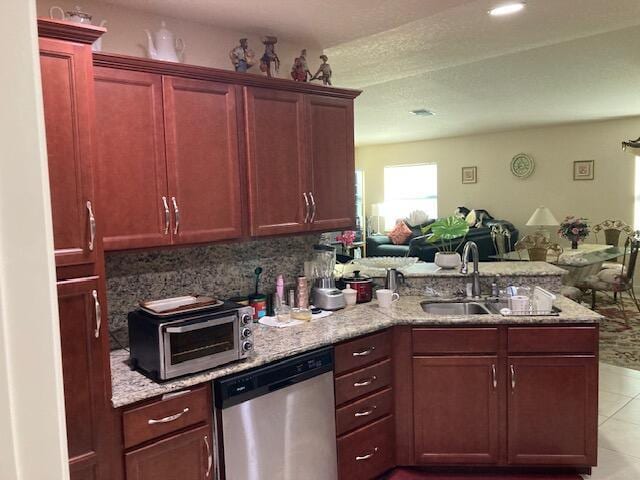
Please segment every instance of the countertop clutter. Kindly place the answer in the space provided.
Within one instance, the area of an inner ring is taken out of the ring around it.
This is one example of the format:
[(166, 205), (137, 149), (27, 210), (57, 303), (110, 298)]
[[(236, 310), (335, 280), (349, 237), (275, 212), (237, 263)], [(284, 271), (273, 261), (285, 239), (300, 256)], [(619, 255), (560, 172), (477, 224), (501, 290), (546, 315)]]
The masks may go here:
[(128, 353), (124, 350), (111, 351), (112, 399), (113, 406), (117, 408), (150, 398), (263, 365), (270, 362), (384, 329), (396, 325), (435, 326), (490, 325), (529, 325), (588, 324), (599, 323), (602, 316), (560, 295), (554, 304), (561, 309), (560, 315), (546, 317), (530, 316), (504, 317), (500, 315), (462, 316), (428, 315), (421, 310), (420, 303), (425, 297), (413, 296), (404, 296), (388, 310), (379, 309), (376, 302), (358, 305), (336, 312), (332, 316), (285, 329), (278, 329), (257, 325), (254, 331), (254, 353), (249, 359), (160, 384), (152, 381), (138, 372), (131, 370), (128, 365)]

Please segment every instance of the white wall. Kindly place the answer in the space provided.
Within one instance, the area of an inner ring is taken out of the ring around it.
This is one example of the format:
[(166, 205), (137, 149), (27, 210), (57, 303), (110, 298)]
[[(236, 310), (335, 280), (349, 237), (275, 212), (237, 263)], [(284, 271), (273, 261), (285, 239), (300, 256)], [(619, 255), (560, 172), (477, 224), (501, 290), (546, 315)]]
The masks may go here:
[[(75, 5), (80, 5), (84, 11), (93, 15), (93, 24), (98, 24), (105, 18), (108, 22), (107, 27), (108, 31), (103, 38), (103, 51), (128, 55), (146, 57), (147, 40), (143, 28), (152, 32), (158, 29), (162, 20), (167, 21), (167, 28), (177, 36), (183, 38), (186, 44), (184, 63), (233, 70), (228, 54), (231, 49), (238, 44), (239, 38), (246, 37), (249, 41), (249, 45), (255, 52), (258, 59), (264, 51), (260, 35), (230, 30), (215, 26), (124, 8), (119, 5), (112, 5), (93, 0), (37, 0), (37, 15), (49, 17), (49, 9), (53, 4), (62, 7), (65, 11), (72, 10)], [(281, 61), (281, 67), (278, 76), (284, 78), (290, 78), (290, 72), (293, 59), (298, 56), (302, 48), (308, 48), (307, 56), (311, 70), (321, 61), (317, 58), (322, 52), (318, 45), (304, 45), (290, 42), (280, 36), (276, 50)], [(261, 74), (257, 65), (250, 69), (251, 73)], [(263, 32), (269, 34), (279, 32)], [(215, 7), (214, 1), (211, 8)]]
[[(366, 183), (365, 190), (368, 210), (371, 204), (383, 201), (384, 192), (383, 171), (385, 165), (417, 163), (438, 163), (438, 196), (440, 216), (450, 215), (458, 205), (486, 209), (496, 217), (511, 220), (521, 229), (538, 205), (548, 206), (559, 220), (569, 214), (587, 217), (594, 224), (608, 218), (617, 218), (632, 224), (634, 197), (634, 157), (621, 151), (621, 140), (640, 136), (640, 116), (627, 119), (584, 123), (418, 142), (357, 147), (356, 156), (357, 166), (365, 171)], [(536, 163), (535, 173), (528, 179), (517, 179), (510, 172), (510, 159), (520, 151), (531, 155)], [(595, 160), (595, 181), (573, 181), (573, 160)], [(464, 166), (478, 166), (478, 183), (462, 185), (460, 169)]]
[(0, 207), (0, 479), (5, 480), (55, 480), (68, 478), (65, 424), (52, 235), (40, 86), (34, 0), (3, 0), (0, 18), (0, 42), (7, 47), (3, 55), (3, 67), (0, 71)]

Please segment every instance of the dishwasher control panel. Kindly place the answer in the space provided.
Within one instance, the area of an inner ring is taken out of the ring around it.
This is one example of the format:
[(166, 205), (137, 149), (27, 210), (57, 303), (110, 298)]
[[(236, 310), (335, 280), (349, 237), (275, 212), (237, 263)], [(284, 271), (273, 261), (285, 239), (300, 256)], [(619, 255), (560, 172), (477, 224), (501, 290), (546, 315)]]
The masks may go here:
[(217, 408), (226, 408), (256, 397), (305, 380), (314, 376), (333, 370), (333, 347), (326, 347), (321, 349), (301, 355), (281, 360), (246, 372), (233, 375), (214, 381), (214, 388), (215, 404)]

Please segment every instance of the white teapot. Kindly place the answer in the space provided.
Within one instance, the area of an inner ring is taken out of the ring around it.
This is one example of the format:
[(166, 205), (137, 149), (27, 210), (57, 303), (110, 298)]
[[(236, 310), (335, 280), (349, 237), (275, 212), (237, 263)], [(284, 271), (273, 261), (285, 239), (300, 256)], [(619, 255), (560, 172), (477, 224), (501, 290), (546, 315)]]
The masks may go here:
[(170, 30), (166, 29), (166, 23), (162, 20), (160, 29), (152, 34), (148, 30), (144, 30), (147, 36), (148, 42), (148, 55), (150, 59), (178, 62), (180, 62), (178, 55), (182, 56), (184, 54), (185, 44), (182, 38), (174, 39), (174, 35)]
[(58, 6), (52, 6), (49, 10), (49, 14), (51, 19), (57, 19), (55, 14), (57, 11), (60, 15), (60, 20), (66, 20), (71, 21), (76, 23), (87, 24), (92, 24), (92, 16), (89, 14), (82, 11), (80, 6), (75, 6), (73, 10), (65, 12), (64, 9)]

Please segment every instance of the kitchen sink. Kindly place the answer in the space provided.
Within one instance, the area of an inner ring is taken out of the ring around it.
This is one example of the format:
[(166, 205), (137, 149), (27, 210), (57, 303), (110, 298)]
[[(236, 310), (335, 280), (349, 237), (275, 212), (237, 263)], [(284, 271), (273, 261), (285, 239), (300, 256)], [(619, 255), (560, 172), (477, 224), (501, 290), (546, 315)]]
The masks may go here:
[(420, 303), (423, 311), (429, 314), (436, 315), (483, 315), (491, 313), (484, 304), (473, 302), (436, 302), (424, 301)]

